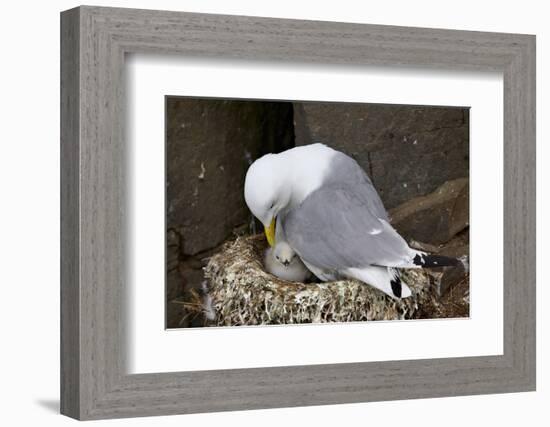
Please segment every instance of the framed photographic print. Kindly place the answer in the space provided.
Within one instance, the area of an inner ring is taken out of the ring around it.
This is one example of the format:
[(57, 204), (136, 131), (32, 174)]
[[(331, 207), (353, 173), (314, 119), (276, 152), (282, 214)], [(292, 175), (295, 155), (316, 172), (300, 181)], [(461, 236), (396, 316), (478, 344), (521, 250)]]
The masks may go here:
[(61, 13), (61, 161), (62, 165), (61, 412), (78, 420), (234, 410), (535, 390), (535, 36), (94, 7), (84, 6)]

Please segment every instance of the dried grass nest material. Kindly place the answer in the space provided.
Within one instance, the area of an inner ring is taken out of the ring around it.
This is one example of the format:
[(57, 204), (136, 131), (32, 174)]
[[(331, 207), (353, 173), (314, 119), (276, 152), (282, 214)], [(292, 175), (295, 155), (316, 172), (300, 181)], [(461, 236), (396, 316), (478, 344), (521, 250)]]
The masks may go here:
[(336, 322), (405, 319), (419, 318), (427, 305), (433, 313), (436, 302), (432, 292), (430, 276), (424, 270), (407, 270), (402, 273), (404, 281), (410, 285), (413, 296), (398, 301), (373, 288), (355, 280), (348, 280), (320, 283), (298, 283), (284, 281), (266, 272), (263, 266), (263, 256), (266, 246), (265, 237), (261, 235), (240, 237), (223, 245), (220, 251), (210, 259), (205, 269), (205, 276), (208, 282), (208, 292), (203, 299), (206, 304), (205, 311), (210, 314), (209, 326), (225, 326), (327, 322)]

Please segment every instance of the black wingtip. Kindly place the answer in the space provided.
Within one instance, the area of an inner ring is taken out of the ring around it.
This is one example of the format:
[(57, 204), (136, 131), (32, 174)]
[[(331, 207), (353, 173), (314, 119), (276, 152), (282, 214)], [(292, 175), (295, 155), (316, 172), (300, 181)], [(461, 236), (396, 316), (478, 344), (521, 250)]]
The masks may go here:
[(402, 284), (401, 280), (399, 276), (396, 276), (395, 278), (390, 281), (392, 291), (397, 298), (401, 298), (402, 292)]
[(418, 254), (413, 258), (413, 263), (418, 266), (425, 268), (441, 267), (450, 266), (455, 266), (459, 265), (460, 261), (456, 258), (448, 257), (440, 255), (426, 254)]

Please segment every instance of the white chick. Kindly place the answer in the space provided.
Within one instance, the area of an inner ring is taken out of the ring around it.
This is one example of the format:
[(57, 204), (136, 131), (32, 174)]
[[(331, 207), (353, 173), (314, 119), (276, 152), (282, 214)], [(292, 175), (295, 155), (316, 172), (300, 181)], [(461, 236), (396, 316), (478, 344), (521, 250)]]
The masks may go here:
[(311, 274), (299, 257), (289, 245), (283, 241), (278, 241), (274, 248), (269, 247), (265, 252), (265, 258), (264, 260), (266, 271), (284, 280), (296, 282), (303, 282), (310, 277)]

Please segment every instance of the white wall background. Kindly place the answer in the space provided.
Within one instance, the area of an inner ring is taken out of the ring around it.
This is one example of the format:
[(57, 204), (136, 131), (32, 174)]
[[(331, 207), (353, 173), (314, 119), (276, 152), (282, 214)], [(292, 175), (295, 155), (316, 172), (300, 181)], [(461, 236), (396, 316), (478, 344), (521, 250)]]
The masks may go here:
[[(58, 415), (59, 353), (59, 28), (59, 11), (76, 6), (79, 2), (58, 0), (47, 2), (7, 2), (2, 5), (2, 63), (0, 69), (0, 201), (0, 280), (1, 292), (0, 311), (1, 343), (0, 420), (3, 425), (68, 425), (72, 420)], [(543, 265), (548, 254), (548, 227), (543, 220), (548, 214), (548, 184), (550, 174), (545, 165), (548, 155), (549, 125), (543, 121), (550, 115), (548, 83), (550, 72), (550, 32), (545, 2), (532, 0), (514, 1), (393, 1), (363, 2), (348, 0), (333, 2), (282, 0), (271, 2), (248, 0), (193, 0), (121, 1), (95, 1), (99, 5), (309, 19), (491, 31), (529, 33), (537, 35), (538, 75), (538, 248), (539, 267)], [(550, 337), (547, 330), (550, 319), (544, 303), (550, 293), (544, 286), (549, 275), (538, 268), (538, 392), (527, 393), (314, 407), (108, 421), (110, 425), (132, 426), (159, 425), (243, 426), (299, 424), (331, 426), (349, 423), (418, 426), (466, 426), (483, 422), (501, 426), (531, 425), (536, 426), (548, 425), (550, 417), (545, 407), (550, 400), (550, 373), (547, 362)]]

